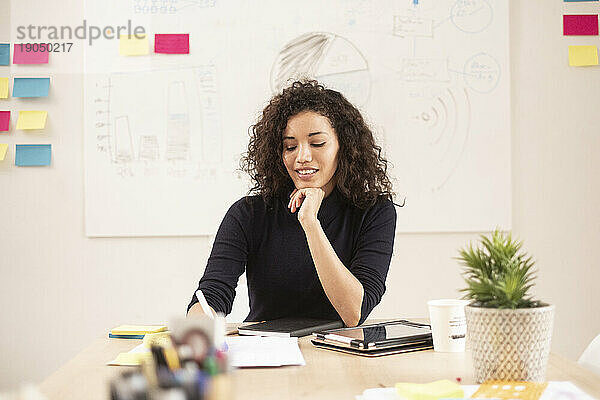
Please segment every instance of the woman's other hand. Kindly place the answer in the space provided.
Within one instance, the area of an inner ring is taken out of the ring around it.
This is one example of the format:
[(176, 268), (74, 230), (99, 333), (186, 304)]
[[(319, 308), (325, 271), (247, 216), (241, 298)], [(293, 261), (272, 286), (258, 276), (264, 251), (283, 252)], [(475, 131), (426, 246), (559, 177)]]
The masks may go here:
[(321, 188), (304, 188), (302, 189), (295, 189), (290, 196), (290, 201), (288, 205), (292, 213), (298, 211), (298, 220), (305, 230), (310, 224), (318, 223), (317, 215), (326, 192)]

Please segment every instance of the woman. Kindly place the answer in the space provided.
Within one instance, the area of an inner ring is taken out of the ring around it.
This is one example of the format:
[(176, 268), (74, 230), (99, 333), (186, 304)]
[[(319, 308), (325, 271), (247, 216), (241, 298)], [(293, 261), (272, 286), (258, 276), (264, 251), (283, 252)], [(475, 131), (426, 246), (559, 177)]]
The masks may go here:
[[(242, 167), (252, 178), (256, 195), (246, 197), (233, 204), (226, 214), (217, 233), (208, 263), (198, 287), (214, 312), (231, 313), (238, 278), (246, 268), (250, 306), (250, 311), (245, 321), (257, 321), (296, 316), (326, 319), (340, 319), (349, 327), (361, 324), (381, 299), (392, 253), (396, 220), (391, 183), (386, 173), (387, 163), (359, 111), (338, 92), (326, 89), (315, 81), (294, 83), (272, 98), (256, 124), (251, 127), (251, 136), (247, 154), (242, 159)], [(203, 313), (194, 295), (188, 307), (188, 314)]]

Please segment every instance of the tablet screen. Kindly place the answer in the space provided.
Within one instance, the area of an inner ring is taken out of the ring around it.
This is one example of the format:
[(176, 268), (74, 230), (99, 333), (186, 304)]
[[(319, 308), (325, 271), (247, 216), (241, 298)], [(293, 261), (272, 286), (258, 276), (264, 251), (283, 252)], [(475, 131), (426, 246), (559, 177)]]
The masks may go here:
[(409, 326), (398, 323), (396, 324), (389, 324), (385, 325), (381, 324), (347, 329), (333, 330), (328, 331), (328, 333), (335, 333), (335, 335), (342, 336), (353, 339), (363, 340), (367, 343), (371, 343), (402, 338), (411, 336), (428, 334), (431, 332), (429, 327), (419, 327)]

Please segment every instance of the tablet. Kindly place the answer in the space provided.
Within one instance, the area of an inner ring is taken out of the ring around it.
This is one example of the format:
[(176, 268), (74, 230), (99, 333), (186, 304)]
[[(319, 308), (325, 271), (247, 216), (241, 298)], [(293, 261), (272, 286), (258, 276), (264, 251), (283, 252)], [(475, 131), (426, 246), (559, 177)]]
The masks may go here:
[(365, 353), (362, 355), (381, 355), (420, 350), (432, 348), (432, 337), (430, 325), (417, 323), (405, 320), (395, 320), (349, 328), (333, 329), (314, 333), (311, 341), (315, 346), (356, 354)]

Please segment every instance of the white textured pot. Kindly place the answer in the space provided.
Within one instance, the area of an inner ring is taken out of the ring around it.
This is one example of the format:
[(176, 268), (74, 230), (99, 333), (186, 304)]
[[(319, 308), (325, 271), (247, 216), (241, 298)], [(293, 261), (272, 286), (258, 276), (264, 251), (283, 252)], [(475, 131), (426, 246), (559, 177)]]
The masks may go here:
[(545, 381), (546, 371), (552, 336), (554, 313), (554, 305), (542, 307), (518, 309), (501, 309), (466, 306), (465, 311), (467, 322), (467, 346), (472, 352), (476, 381), (481, 383), (487, 380)]

